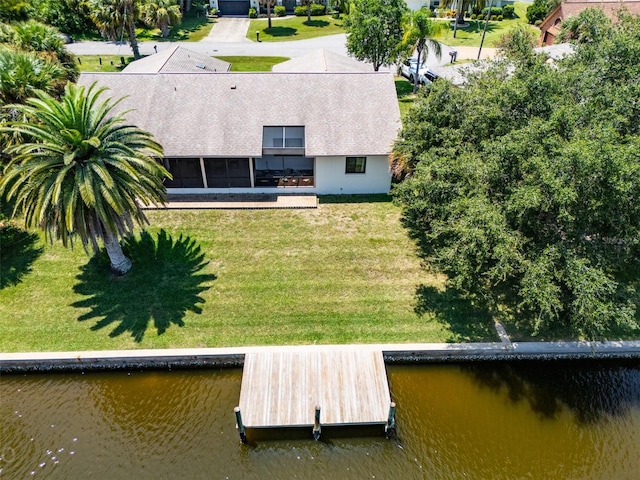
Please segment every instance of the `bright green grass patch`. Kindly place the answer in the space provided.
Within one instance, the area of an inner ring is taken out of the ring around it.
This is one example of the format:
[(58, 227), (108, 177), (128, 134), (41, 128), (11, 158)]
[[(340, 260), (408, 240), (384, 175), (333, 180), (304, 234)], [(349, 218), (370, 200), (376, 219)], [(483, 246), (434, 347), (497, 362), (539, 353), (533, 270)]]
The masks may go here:
[(217, 56), (217, 58), (231, 63), (231, 72), (264, 72), (271, 71), (271, 67), (276, 64), (281, 63), (290, 59), (289, 57), (264, 56)]
[(272, 28), (268, 28), (268, 19), (252, 19), (247, 33), (247, 38), (254, 41), (256, 40), (256, 31), (260, 31), (260, 41), (280, 41), (299, 40), (337, 34), (345, 33), (342, 20), (333, 19), (330, 15), (312, 17), (311, 22), (307, 23), (307, 17), (300, 17), (272, 18)]
[[(85, 72), (120, 72), (123, 68), (134, 60), (134, 56), (106, 55), (79, 55), (76, 56), (79, 66), (80, 71)], [(126, 60), (124, 66), (121, 61), (122, 59)]]
[[(16, 280), (0, 287), (0, 351), (48, 351), (198, 347), (287, 344), (319, 344), (495, 340), (492, 323), (457, 299), (448, 299), (442, 292), (442, 280), (426, 273), (415, 253), (415, 247), (400, 224), (400, 210), (385, 197), (356, 197), (352, 203), (342, 203), (350, 197), (323, 197), (317, 210), (149, 211), (151, 227), (124, 246), (133, 259), (134, 268), (125, 278), (110, 275), (104, 253), (90, 259), (78, 245), (74, 251), (57, 244), (49, 245), (36, 238), (32, 245), (23, 245), (28, 255), (13, 269)], [(429, 304), (449, 306), (433, 314)]]
[[(526, 7), (532, 4), (524, 2), (516, 2), (514, 5), (515, 18), (501, 21), (490, 21), (488, 24), (483, 47), (495, 47), (496, 42), (500, 40), (500, 38), (517, 24), (525, 24), (534, 34), (536, 39), (540, 34), (540, 30), (534, 26), (528, 25), (526, 17)], [(453, 37), (453, 28), (441, 35), (438, 40), (445, 44), (452, 46), (472, 46), (479, 47), (481, 42), (485, 21), (479, 19), (477, 20), (467, 20), (470, 26), (463, 28), (458, 28), (456, 34), (456, 38)]]
[(405, 77), (400, 76), (395, 78), (395, 82), (396, 92), (399, 104), (401, 118), (405, 118), (404, 117), (414, 103), (417, 95), (413, 93), (413, 85)]
[(175, 25), (170, 28), (169, 34), (166, 38), (162, 37), (160, 29), (146, 28), (136, 28), (136, 34), (139, 41), (155, 41), (159, 42), (170, 41), (176, 41), (197, 42), (207, 37), (216, 22), (214, 18), (208, 18), (194, 10), (184, 15), (180, 24)]

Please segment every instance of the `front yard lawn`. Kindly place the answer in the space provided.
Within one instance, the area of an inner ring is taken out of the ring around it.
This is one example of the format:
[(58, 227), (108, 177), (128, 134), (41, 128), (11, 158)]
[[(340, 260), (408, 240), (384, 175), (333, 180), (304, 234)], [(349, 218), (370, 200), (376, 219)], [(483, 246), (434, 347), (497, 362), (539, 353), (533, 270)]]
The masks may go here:
[[(412, 241), (400, 224), (400, 210), (385, 197), (322, 198), (318, 210), (253, 210), (149, 211), (150, 227), (126, 247), (133, 257), (134, 269), (125, 278), (110, 275), (104, 254), (89, 258), (78, 244), (74, 250), (44, 243), (40, 237), (24, 236), (24, 255), (14, 252), (3, 260), (3, 271), (13, 279), (0, 285), (0, 350), (7, 352), (202, 347), (252, 345), (467, 341), (496, 340), (492, 324), (456, 299), (442, 294), (442, 280), (424, 272)], [(436, 314), (426, 312), (425, 302), (451, 306)]]
[(272, 28), (268, 28), (268, 19), (252, 19), (247, 32), (247, 38), (253, 41), (256, 41), (256, 32), (260, 31), (260, 41), (280, 41), (299, 40), (337, 34), (345, 33), (343, 25), (343, 20), (334, 19), (329, 15), (311, 17), (311, 22), (307, 23), (307, 17), (288, 17), (282, 18), (272, 17)]

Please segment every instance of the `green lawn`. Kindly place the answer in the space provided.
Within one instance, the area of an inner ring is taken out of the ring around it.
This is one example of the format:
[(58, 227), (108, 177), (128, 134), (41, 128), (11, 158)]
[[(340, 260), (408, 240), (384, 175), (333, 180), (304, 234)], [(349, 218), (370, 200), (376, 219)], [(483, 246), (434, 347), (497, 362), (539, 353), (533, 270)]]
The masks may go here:
[[(35, 235), (24, 235), (20, 242), (12, 241), (13, 251), (4, 252), (0, 290), (0, 350), (6, 352), (94, 349), (170, 348), (278, 344), (412, 342), (496, 340), (490, 322), (461, 301), (443, 296), (442, 281), (424, 272), (414, 246), (399, 222), (400, 210), (384, 196), (368, 198), (323, 198), (318, 210), (149, 211), (151, 226), (144, 235), (127, 246), (135, 266), (126, 277), (114, 277), (108, 271), (105, 255), (89, 258), (79, 245), (71, 251), (58, 244), (48, 245)], [(424, 308), (431, 304), (450, 306), (435, 315)]]
[(217, 58), (231, 63), (231, 72), (264, 72), (271, 71), (271, 67), (276, 64), (281, 63), (290, 59), (289, 57), (275, 57), (267, 56), (263, 57), (259, 56), (218, 56)]
[(412, 83), (402, 76), (395, 77), (395, 82), (396, 92), (398, 99), (401, 117), (402, 119), (411, 107), (415, 101), (416, 96), (413, 92), (413, 87)]
[[(532, 3), (522, 2), (515, 2), (514, 6), (516, 18), (508, 20), (489, 22), (483, 46), (490, 47), (494, 47), (497, 41), (506, 33), (517, 24), (526, 24), (534, 34), (536, 38), (540, 35), (540, 30), (533, 26), (527, 24), (526, 13), (526, 8)], [(467, 20), (469, 26), (465, 28), (458, 28), (455, 39), (453, 36), (453, 28), (441, 35), (438, 40), (450, 46), (479, 46), (481, 41), (484, 27), (484, 19), (482, 20)]]
[(163, 38), (159, 29), (154, 29), (140, 28), (136, 29), (136, 35), (139, 41), (178, 41), (197, 42), (207, 37), (216, 22), (214, 18), (208, 18), (202, 15), (198, 16), (198, 12), (194, 9), (189, 13), (184, 16), (181, 23), (171, 27), (167, 38)]
[[(76, 57), (79, 63), (80, 72), (118, 72), (122, 70), (126, 64), (130, 63), (134, 60), (133, 56), (127, 55), (128, 56), (110, 55), (78, 55)], [(125, 61), (125, 65), (121, 63), (123, 57)]]
[(300, 17), (272, 18), (272, 28), (268, 29), (268, 19), (252, 19), (247, 33), (247, 38), (254, 41), (256, 40), (256, 32), (260, 31), (260, 41), (280, 41), (299, 40), (329, 35), (344, 33), (343, 20), (334, 19), (329, 15), (312, 17), (311, 22), (307, 24), (307, 17)]

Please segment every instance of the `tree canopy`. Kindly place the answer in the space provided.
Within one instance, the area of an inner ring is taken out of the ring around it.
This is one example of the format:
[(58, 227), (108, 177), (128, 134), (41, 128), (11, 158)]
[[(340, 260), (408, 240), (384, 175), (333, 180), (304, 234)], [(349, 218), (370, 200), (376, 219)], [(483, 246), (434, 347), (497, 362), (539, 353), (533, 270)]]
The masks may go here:
[(132, 231), (135, 224), (143, 224), (147, 221), (140, 204), (163, 203), (165, 195), (163, 179), (169, 175), (156, 158), (162, 156), (162, 148), (149, 133), (124, 123), (124, 116), (112, 111), (117, 102), (99, 99), (105, 89), (93, 85), (88, 88), (68, 84), (60, 101), (39, 90), (24, 104), (16, 104), (9, 107), (25, 114), (29, 120), (8, 122), (0, 131), (21, 133), (27, 140), (5, 149), (12, 159), (0, 180), (0, 195), (15, 203), (14, 213), (23, 215), (27, 227), (41, 227), (50, 240), (60, 239), (65, 246), (77, 238), (87, 247), (98, 249), (98, 239), (104, 242), (114, 271), (123, 274), (129, 270), (131, 263), (122, 252), (118, 240)]
[(349, 16), (346, 22), (347, 36), (347, 49), (349, 53), (359, 60), (371, 62), (375, 71), (378, 71), (380, 66), (395, 62), (402, 53), (403, 27), (403, 19), (407, 11), (405, 0), (354, 0), (351, 6)]
[(576, 45), (575, 55), (550, 65), (542, 55), (527, 54), (522, 61), (502, 60), (487, 71), (471, 77), (463, 88), (444, 81), (436, 82), (431, 90), (424, 92), (406, 117), (391, 158), (392, 166), (399, 181), (392, 193), (402, 206), (404, 221), (417, 240), (429, 265), (447, 275), (447, 284), (472, 300), (484, 303), (496, 316), (505, 315), (535, 335), (553, 329), (570, 329), (577, 336), (596, 337), (615, 325), (638, 329), (637, 307), (640, 300), (636, 291), (640, 261), (640, 64), (640, 19), (621, 13), (621, 20), (595, 41)]

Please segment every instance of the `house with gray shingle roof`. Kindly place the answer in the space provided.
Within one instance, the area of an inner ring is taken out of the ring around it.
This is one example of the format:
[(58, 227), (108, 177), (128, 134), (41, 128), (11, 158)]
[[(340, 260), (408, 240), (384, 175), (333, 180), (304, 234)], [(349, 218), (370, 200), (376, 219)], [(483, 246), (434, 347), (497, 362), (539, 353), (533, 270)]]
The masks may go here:
[(263, 73), (245, 72), (214, 75), (200, 75), (177, 73), (153, 74), (123, 73), (83, 73), (78, 82), (83, 85), (98, 84), (109, 88), (114, 98), (126, 97), (117, 107), (118, 111), (131, 110), (126, 116), (126, 121), (148, 131), (164, 146), (165, 164), (174, 178), (166, 183), (169, 193), (274, 193), (309, 193), (324, 194), (387, 193), (390, 187), (390, 175), (387, 158), (401, 124), (393, 76), (388, 72), (348, 73)]
[(180, 46), (175, 47), (144, 57), (129, 64), (121, 71), (124, 73), (215, 73), (227, 72), (230, 70), (231, 64), (222, 60), (207, 55), (192, 51)]

